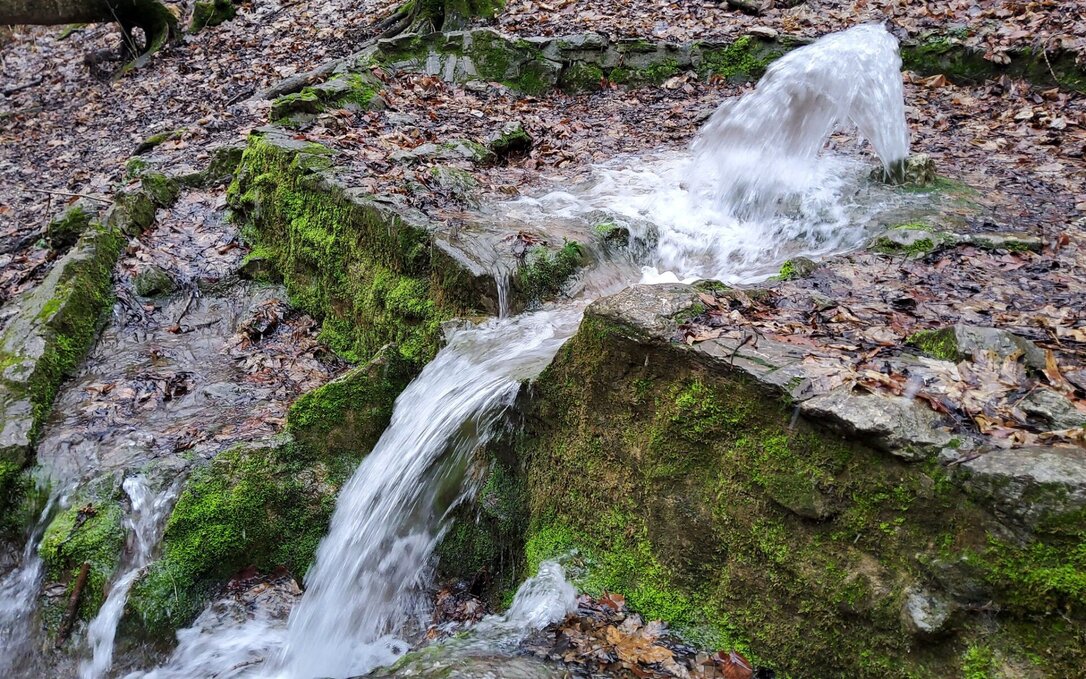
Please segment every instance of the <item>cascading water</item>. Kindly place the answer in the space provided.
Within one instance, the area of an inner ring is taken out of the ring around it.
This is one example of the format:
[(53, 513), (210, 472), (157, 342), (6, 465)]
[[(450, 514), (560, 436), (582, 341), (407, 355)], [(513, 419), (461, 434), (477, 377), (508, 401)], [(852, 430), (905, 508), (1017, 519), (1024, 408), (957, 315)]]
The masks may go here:
[(501, 409), (515, 395), (521, 380), (537, 375), (577, 327), (581, 306), (572, 307), (490, 322), (454, 332), (447, 345), (397, 400), (390, 426), (341, 492), (329, 533), (320, 546), (315, 563), (306, 577), (306, 594), (291, 616), (284, 660), (291, 677), (360, 675), (393, 658), (404, 646), (392, 637), (403, 629), (409, 611), (416, 609), (418, 591), (428, 580), (432, 552), (440, 538), (446, 515), (465, 496), (464, 477), (472, 453), (489, 439)]
[(15, 668), (24, 655), (24, 651), (30, 640), (30, 620), (43, 571), (44, 565), (38, 553), (38, 547), (58, 499), (55, 495), (47, 503), (25, 545), (20, 564), (0, 581), (0, 652), (0, 676), (15, 676)]
[[(433, 548), (439, 543), (451, 509), (471, 493), (464, 480), (472, 452), (486, 443), (522, 380), (536, 376), (577, 328), (586, 299), (611, 286), (607, 282), (584, 286), (581, 301), (514, 318), (503, 318), (453, 332), (447, 345), (397, 400), (390, 426), (341, 492), (331, 527), (306, 578), (307, 590), (292, 612), (286, 630), (269, 620), (249, 619), (222, 629), (202, 623), (178, 634), (181, 644), (167, 665), (147, 677), (203, 676), (218, 666), (215, 676), (340, 677), (362, 674), (392, 659), (407, 646), (400, 638), (420, 609), (420, 591), (430, 578)], [(629, 158), (600, 169), (594, 185), (581, 193), (560, 192), (503, 206), (507, 214), (536, 222), (541, 214), (576, 218), (600, 209), (630, 218), (633, 235), (647, 244), (640, 256), (649, 280), (661, 269), (681, 278), (711, 277), (733, 282), (761, 277), (782, 253), (816, 255), (856, 245), (860, 230), (853, 228), (855, 195), (869, 169), (856, 159), (818, 155), (835, 126), (851, 121), (872, 144), (888, 170), (905, 158), (907, 143), (897, 42), (880, 26), (861, 26), (802, 47), (777, 62), (752, 94), (722, 106), (697, 137), (690, 153), (631, 170)], [(548, 566), (522, 590), (509, 614), (480, 624), (480, 635), (514, 632), (568, 610), (570, 589), (556, 564)], [(506, 275), (498, 273), (499, 293)]]
[(127, 601), (129, 590), (143, 569), (150, 561), (154, 549), (158, 543), (162, 525), (178, 489), (176, 485), (156, 497), (150, 491), (143, 476), (130, 476), (124, 480), (122, 486), (129, 498), (131, 509), (125, 524), (129, 535), (129, 560), (126, 568), (111, 586), (108, 596), (88, 628), (88, 640), (93, 656), (80, 664), (80, 679), (99, 679), (105, 676), (112, 664), (115, 635)]

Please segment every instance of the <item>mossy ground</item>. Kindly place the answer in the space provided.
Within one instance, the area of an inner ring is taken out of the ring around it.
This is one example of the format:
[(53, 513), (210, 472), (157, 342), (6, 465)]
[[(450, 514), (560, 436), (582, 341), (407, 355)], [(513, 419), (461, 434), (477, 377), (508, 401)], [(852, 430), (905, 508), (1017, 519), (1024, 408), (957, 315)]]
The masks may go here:
[[(1082, 565), (1073, 548), (1077, 535), (1046, 542), (1054, 551), (1005, 545), (1015, 556), (995, 553), (990, 542), (995, 520), (965, 496), (939, 466), (908, 465), (800, 421), (793, 422), (792, 407), (739, 374), (710, 370), (680, 349), (664, 350), (633, 343), (621, 328), (590, 316), (534, 386), (534, 400), (517, 452), (526, 465), (526, 487), (530, 518), (526, 551), (528, 565), (575, 550), (584, 571), (580, 584), (591, 591), (617, 590), (648, 617), (665, 619), (693, 640), (712, 646), (737, 648), (793, 677), (939, 677), (960, 675), (969, 643), (999, 644), (1008, 658), (1042, 658), (1050, 676), (1080, 676), (1084, 650), (1082, 617), (1060, 617), (1080, 609)], [(974, 553), (979, 567), (953, 577), (977, 577), (1002, 615), (963, 615), (958, 634), (933, 641), (913, 638), (900, 621), (905, 592), (911, 586), (937, 587), (928, 563)], [(1034, 597), (1032, 608), (1015, 608), (1011, 580), (1022, 584), (1021, 598)], [(1048, 600), (1036, 599), (1044, 591), (1054, 592)]]
[(135, 622), (149, 637), (168, 639), (176, 629), (190, 623), (210, 597), (229, 577), (250, 565), (267, 572), (283, 566), (301, 580), (329, 523), (339, 484), (345, 480), (365, 451), (314, 463), (290, 441), (268, 446), (243, 445), (220, 454), (207, 466), (192, 473), (168, 520), (162, 543), (162, 555), (135, 584), (128, 603)]

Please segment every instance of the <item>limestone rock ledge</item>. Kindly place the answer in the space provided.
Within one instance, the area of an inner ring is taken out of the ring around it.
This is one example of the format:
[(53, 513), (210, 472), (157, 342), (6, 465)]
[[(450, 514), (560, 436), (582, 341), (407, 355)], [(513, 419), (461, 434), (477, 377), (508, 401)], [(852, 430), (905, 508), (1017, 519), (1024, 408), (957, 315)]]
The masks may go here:
[(817, 395), (806, 378), (802, 349), (761, 340), (744, 344), (719, 338), (691, 345), (675, 341), (678, 324), (699, 301), (694, 287), (672, 284), (635, 287), (590, 305), (578, 333), (522, 396), (522, 426), (514, 447), (521, 467), (527, 568), (546, 558), (564, 558), (587, 591), (618, 591), (647, 618), (663, 618), (698, 644), (737, 649), (793, 677), (1080, 677), (1086, 664), (1086, 577), (1084, 504), (1086, 473), (1081, 450), (1070, 448), (995, 450), (985, 440), (960, 433), (920, 402), (841, 389)]

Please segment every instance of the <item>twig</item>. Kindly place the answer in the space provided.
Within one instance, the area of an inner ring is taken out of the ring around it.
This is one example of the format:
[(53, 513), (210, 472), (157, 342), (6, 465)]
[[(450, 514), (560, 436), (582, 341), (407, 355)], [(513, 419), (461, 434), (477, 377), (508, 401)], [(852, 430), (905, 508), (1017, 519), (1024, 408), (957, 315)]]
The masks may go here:
[(100, 202), (112, 204), (113, 200), (88, 194), (66, 192), (24, 187), (23, 190), (52, 195), (56, 195), (74, 197), (82, 197)]
[(56, 648), (62, 647), (70, 633), (78, 607), (81, 596), (86, 584), (90, 566), (90, 562), (84, 562), (77, 578), (70, 597), (68, 603), (62, 623), (58, 631), (56, 642)]
[(196, 295), (196, 291), (194, 290), (190, 292), (187, 302), (175, 321), (173, 325), (179, 328), (182, 320), (188, 311)]
[(1049, 60), (1047, 53), (1047, 43), (1042, 45), (1042, 54), (1045, 61), (1047, 67), (1049, 71), (1052, 76), (1054, 82), (1057, 86), (1061, 83), (1058, 77), (1055, 73)]
[(43, 77), (39, 77), (36, 79), (26, 83), (3, 90), (3, 96), (9, 96), (42, 83), (43, 81)]

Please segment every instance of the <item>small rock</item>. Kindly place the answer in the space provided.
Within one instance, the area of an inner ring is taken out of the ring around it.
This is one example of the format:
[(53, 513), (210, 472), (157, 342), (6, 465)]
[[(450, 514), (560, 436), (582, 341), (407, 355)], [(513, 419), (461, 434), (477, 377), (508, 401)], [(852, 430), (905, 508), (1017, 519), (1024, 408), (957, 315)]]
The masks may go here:
[(907, 631), (916, 636), (929, 638), (938, 636), (949, 631), (950, 623), (954, 609), (953, 602), (941, 595), (919, 588), (912, 588), (906, 592), (906, 598), (902, 608), (902, 621)]
[(97, 216), (96, 206), (90, 201), (81, 199), (67, 208), (47, 225), (45, 235), (51, 249), (57, 252), (65, 251), (77, 242), (80, 236)]
[(1030, 234), (1009, 232), (986, 232), (973, 234), (954, 235), (956, 242), (972, 245), (976, 247), (988, 250), (1000, 250), (1040, 252), (1044, 246), (1041, 237)]
[(1044, 388), (1038, 388), (1029, 394), (1018, 403), (1018, 407), (1029, 416), (1043, 423), (1045, 429), (1050, 431), (1069, 429), (1086, 426), (1086, 415), (1077, 409), (1073, 403), (1065, 396), (1053, 390)]
[(133, 279), (133, 288), (138, 296), (148, 298), (168, 294), (174, 291), (177, 286), (170, 274), (160, 267), (151, 265), (136, 273)]
[(442, 165), (431, 167), (431, 175), (437, 187), (454, 195), (462, 198), (466, 196), (479, 186), (478, 181), (469, 172), (453, 167)]
[(750, 28), (747, 32), (747, 34), (752, 36), (766, 40), (774, 40), (779, 37), (779, 32), (772, 28), (765, 26), (757, 26)]
[(959, 361), (968, 359), (975, 360), (985, 352), (992, 352), (1003, 359), (1017, 352), (1026, 366), (1037, 371), (1043, 371), (1046, 364), (1044, 352), (1032, 342), (1009, 331), (991, 327), (957, 324), (942, 329), (921, 331), (914, 334), (908, 338), (907, 343), (919, 349), (925, 354), (942, 360)]
[(505, 124), (498, 133), (492, 136), (488, 144), (489, 148), (501, 161), (512, 157), (526, 156), (531, 151), (534, 141), (519, 121), (513, 121)]
[(804, 415), (817, 419), (827, 420), (844, 432), (907, 461), (919, 461), (935, 455), (952, 440), (951, 434), (942, 428), (938, 414), (915, 400), (878, 394), (853, 394), (842, 388), (801, 402), (800, 409)]

